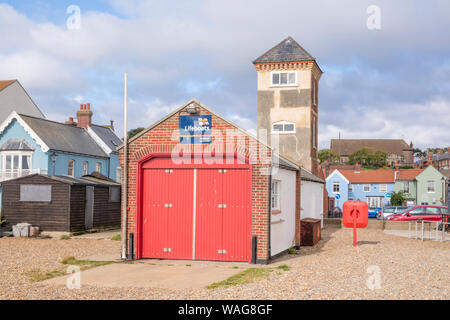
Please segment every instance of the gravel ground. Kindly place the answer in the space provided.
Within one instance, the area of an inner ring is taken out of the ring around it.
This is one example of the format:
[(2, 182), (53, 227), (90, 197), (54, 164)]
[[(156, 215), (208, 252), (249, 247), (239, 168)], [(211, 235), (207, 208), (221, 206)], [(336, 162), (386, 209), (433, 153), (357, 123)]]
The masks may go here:
[[(427, 241), (423, 242), (385, 234), (379, 230), (360, 230), (358, 233), (359, 245), (356, 249), (352, 247), (352, 229), (329, 229), (323, 231), (323, 239), (318, 246), (311, 248), (303, 247), (297, 255), (288, 255), (269, 267), (285, 264), (291, 267), (289, 271), (274, 270), (268, 278), (250, 284), (227, 288), (178, 291), (163, 289), (123, 288), (98, 288), (84, 285), (80, 290), (70, 290), (61, 286), (50, 286), (32, 282), (22, 273), (38, 268), (47, 272), (63, 266), (58, 262), (64, 257), (73, 255), (78, 258), (101, 253), (110, 254), (118, 252), (120, 245), (120, 241), (80, 239), (62, 240), (0, 239), (0, 299), (450, 299), (449, 280), (450, 242), (443, 243)], [(370, 277), (376, 278), (369, 270), (380, 270), (380, 288), (370, 290), (366, 283)]]

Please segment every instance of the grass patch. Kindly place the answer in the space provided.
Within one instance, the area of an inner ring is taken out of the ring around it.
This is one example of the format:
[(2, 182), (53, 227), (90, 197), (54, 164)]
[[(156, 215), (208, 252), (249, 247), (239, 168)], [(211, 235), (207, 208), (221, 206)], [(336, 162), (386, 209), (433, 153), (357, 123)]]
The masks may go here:
[(60, 240), (69, 240), (70, 238), (70, 236), (66, 235), (61, 235)]
[(65, 258), (61, 260), (61, 263), (65, 265), (74, 265), (79, 266), (81, 270), (84, 270), (96, 267), (107, 265), (117, 262), (113, 261), (97, 261), (83, 260), (79, 260), (72, 256)]
[(214, 289), (220, 287), (227, 287), (245, 284), (250, 283), (262, 278), (267, 277), (272, 270), (268, 268), (250, 268), (237, 274), (232, 276), (227, 279), (220, 282), (214, 283), (205, 287), (208, 289)]
[(46, 280), (54, 277), (61, 276), (67, 274), (62, 270), (55, 270), (47, 272), (42, 271), (38, 268), (25, 273), (25, 275), (29, 276), (33, 282), (37, 282)]
[(290, 269), (290, 267), (286, 265), (281, 265), (276, 268), (279, 269), (286, 271), (289, 271)]
[(288, 254), (297, 254), (297, 250), (295, 248), (292, 248), (288, 249)]
[(116, 241), (121, 241), (121, 234), (117, 234), (113, 236), (109, 239), (111, 240)]
[(191, 267), (191, 264), (186, 264), (187, 267)]

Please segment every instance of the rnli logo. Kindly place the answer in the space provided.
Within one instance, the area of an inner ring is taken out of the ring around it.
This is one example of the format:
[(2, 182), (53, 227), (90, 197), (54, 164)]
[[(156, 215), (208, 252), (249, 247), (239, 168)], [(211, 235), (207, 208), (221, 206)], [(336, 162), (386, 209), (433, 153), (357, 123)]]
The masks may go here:
[(199, 118), (198, 121), (199, 125), (202, 126), (208, 126), (209, 124), (209, 122), (207, 118)]

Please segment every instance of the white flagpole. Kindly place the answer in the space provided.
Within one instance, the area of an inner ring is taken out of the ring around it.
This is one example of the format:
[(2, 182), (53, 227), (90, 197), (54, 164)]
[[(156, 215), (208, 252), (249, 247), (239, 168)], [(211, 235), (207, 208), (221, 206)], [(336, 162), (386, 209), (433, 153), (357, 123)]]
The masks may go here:
[(127, 125), (127, 72), (124, 75), (124, 159), (124, 166), (122, 182), (123, 199), (122, 228), (122, 260), (127, 258), (127, 214), (128, 199), (127, 195), (128, 189), (128, 148)]

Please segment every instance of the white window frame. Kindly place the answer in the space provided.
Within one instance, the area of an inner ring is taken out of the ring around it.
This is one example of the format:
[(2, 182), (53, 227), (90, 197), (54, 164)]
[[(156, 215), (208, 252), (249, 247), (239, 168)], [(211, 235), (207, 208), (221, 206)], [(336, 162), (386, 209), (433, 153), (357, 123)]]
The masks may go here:
[(281, 211), (281, 181), (279, 180), (272, 180), (271, 191), (271, 209), (275, 211)]
[[(298, 86), (298, 76), (297, 71), (272, 71), (270, 74), (270, 82), (272, 87), (283, 87)], [(289, 74), (294, 74), (295, 76), (295, 82), (293, 83), (281, 84), (281, 74), (285, 74), (286, 72), (288, 81), (289, 81)], [(279, 76), (280, 83), (276, 84), (277, 83), (273, 83), (273, 76), (274, 74), (278, 74)]]
[(96, 162), (96, 172), (101, 173), (102, 165), (102, 163), (100, 162)]
[[(369, 184), (364, 184), (363, 187), (363, 192), (367, 192), (365, 193), (371, 192), (371, 185)], [(368, 187), (368, 190), (366, 190), (366, 187)]]
[[(335, 194), (340, 193), (340, 182), (333, 182), (333, 193)], [(337, 189), (337, 191), (335, 190)], [(337, 185), (337, 188), (336, 187)]]
[[(274, 134), (295, 134), (296, 132), (296, 128), (295, 123), (287, 121), (277, 121), (279, 122), (274, 122), (272, 125), (272, 129), (271, 133)], [(283, 127), (283, 131), (275, 131), (274, 128), (275, 125), (282, 125)], [(285, 126), (286, 125), (292, 125), (294, 129), (292, 130), (284, 130)]]
[[(31, 171), (33, 166), (32, 163), (32, 159), (33, 151), (14, 151), (10, 150), (12, 151), (1, 151), (1, 155), (2, 165), (1, 167), (3, 171), (7, 170), (6, 167), (6, 158), (7, 156), (11, 156), (11, 165), (12, 163), (11, 169), (7, 169), (10, 170), (29, 170)], [(22, 158), (24, 156), (30, 157), (30, 168), (27, 169), (23, 169), (23, 165)], [(13, 169), (13, 157), (18, 155), (19, 159), (18, 167), (17, 169)]]
[(83, 164), (83, 175), (87, 175), (88, 173), (88, 168), (89, 164), (88, 166), (88, 161), (84, 161)]
[(382, 192), (387, 192), (387, 188), (388, 188), (387, 184), (380, 184), (379, 187), (379, 191)]
[(349, 192), (353, 193), (354, 191), (353, 184), (349, 184)]
[[(427, 193), (435, 193), (436, 191), (436, 181), (432, 180), (428, 180), (427, 183)], [(432, 191), (429, 190), (431, 190), (430, 187), (430, 183), (434, 184), (432, 186)]]
[(117, 168), (116, 166), (116, 182), (121, 183), (122, 183), (122, 167), (118, 166)]
[(404, 181), (403, 184), (403, 192), (408, 193), (409, 193), (410, 189), (410, 186), (409, 181)]
[[(68, 165), (67, 169), (68, 167), (67, 175), (71, 177), (74, 177), (75, 175), (75, 160), (73, 159), (69, 159), (68, 161)], [(70, 165), (72, 162), (72, 172), (70, 175)]]

